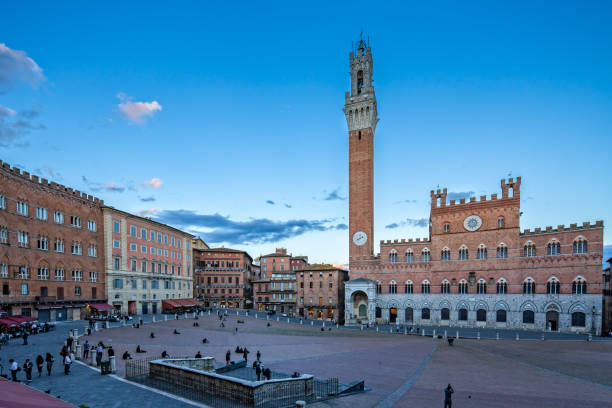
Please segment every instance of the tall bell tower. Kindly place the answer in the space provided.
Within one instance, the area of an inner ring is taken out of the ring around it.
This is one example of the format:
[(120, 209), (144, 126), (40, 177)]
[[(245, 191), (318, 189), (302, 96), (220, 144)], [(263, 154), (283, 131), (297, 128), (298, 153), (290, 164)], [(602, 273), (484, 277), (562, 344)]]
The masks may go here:
[(372, 57), (371, 48), (361, 39), (357, 48), (351, 51), (349, 55), (351, 84), (350, 92), (346, 92), (344, 110), (349, 132), (349, 259), (373, 256), (373, 154), (374, 134), (378, 120), (377, 113), (377, 106), (372, 77)]

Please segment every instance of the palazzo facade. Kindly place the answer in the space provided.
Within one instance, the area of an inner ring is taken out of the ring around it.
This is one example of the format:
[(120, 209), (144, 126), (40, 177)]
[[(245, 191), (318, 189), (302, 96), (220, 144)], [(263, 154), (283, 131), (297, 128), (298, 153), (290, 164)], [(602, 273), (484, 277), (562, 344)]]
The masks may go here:
[(521, 177), (501, 181), (501, 194), (448, 201), (446, 189), (432, 191), (428, 238), (380, 241), (380, 254), (373, 253), (373, 139), (378, 120), (376, 99), (372, 82), (372, 55), (370, 47), (362, 41), (350, 54), (351, 91), (346, 93), (344, 110), (349, 130), (349, 251), (350, 279), (345, 286), (345, 324), (379, 323), (528, 329), (600, 334), (602, 323), (602, 289), (603, 221), (520, 230), (520, 197)]

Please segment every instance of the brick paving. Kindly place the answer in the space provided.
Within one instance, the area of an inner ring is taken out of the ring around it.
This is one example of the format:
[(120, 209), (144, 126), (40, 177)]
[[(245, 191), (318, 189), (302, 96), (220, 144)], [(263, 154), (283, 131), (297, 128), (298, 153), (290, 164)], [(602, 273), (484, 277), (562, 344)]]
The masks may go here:
[[(560, 341), (471, 340), (461, 339), (452, 347), (432, 337), (410, 336), (370, 331), (333, 329), (322, 333), (319, 327), (270, 320), (270, 328), (266, 320), (240, 317), (246, 324), (237, 324), (237, 316), (228, 316), (224, 329), (220, 327), (215, 315), (198, 318), (199, 327), (193, 327), (193, 319), (161, 321), (138, 328), (120, 327), (93, 333), (88, 340), (93, 344), (100, 340), (114, 348), (118, 357), (118, 375), (123, 377), (124, 363), (119, 357), (126, 349), (135, 357), (160, 356), (164, 349), (172, 356), (193, 356), (198, 352), (215, 357), (218, 363), (224, 363), (226, 349), (232, 350), (232, 360), (239, 361), (243, 356), (233, 352), (237, 345), (250, 349), (249, 362), (253, 360), (257, 351), (261, 351), (264, 364), (277, 371), (291, 373), (295, 371), (312, 374), (319, 378), (337, 377), (342, 384), (361, 379), (371, 391), (315, 404), (316, 407), (418, 407), (443, 406), (443, 389), (449, 381), (455, 388), (453, 407), (567, 407), (579, 405), (583, 407), (607, 406), (612, 399), (612, 382), (609, 370), (612, 357), (612, 342)], [(53, 378), (34, 379), (32, 386), (42, 390), (52, 388), (52, 393), (73, 404), (85, 404), (91, 407), (125, 407), (132, 406), (163, 407), (186, 406), (182, 402), (151, 392), (77, 364), (73, 365), (73, 376), (63, 377), (61, 364), (56, 363)], [(56, 357), (70, 327), (84, 328), (84, 322), (59, 323), (55, 332), (30, 337), (31, 346), (20, 346), (20, 339), (0, 351), (3, 365), (16, 355), (21, 364), (26, 354), (32, 358), (49, 347)], [(147, 354), (134, 354), (137, 344), (147, 350)], [(152, 330), (156, 339), (148, 337)], [(181, 334), (173, 334), (175, 327)], [(202, 345), (204, 337), (209, 341)]]

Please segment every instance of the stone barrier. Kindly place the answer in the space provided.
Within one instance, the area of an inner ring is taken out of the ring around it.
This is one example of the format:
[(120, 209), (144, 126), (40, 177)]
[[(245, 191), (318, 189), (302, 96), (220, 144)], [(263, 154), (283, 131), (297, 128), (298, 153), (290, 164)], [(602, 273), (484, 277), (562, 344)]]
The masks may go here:
[(116, 358), (115, 356), (111, 356), (110, 358), (109, 356), (110, 368), (111, 372), (114, 373), (116, 372)]

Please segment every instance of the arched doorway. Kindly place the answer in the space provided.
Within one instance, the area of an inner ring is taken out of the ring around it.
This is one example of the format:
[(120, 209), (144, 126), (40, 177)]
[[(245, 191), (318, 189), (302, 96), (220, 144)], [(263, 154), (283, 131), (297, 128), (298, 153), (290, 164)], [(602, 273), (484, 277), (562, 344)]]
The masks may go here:
[(405, 309), (405, 317), (406, 323), (412, 324), (413, 323), (413, 319), (414, 311), (412, 307), (409, 307)]
[(551, 310), (546, 313), (546, 328), (549, 330), (553, 331), (557, 331), (559, 326), (559, 314), (556, 310)]
[(367, 314), (368, 310), (368, 297), (366, 293), (362, 291), (357, 291), (352, 294), (351, 299), (352, 297), (353, 310), (352, 315), (359, 319), (366, 319), (368, 318)]
[(391, 309), (390, 307), (389, 322), (392, 323), (396, 323), (397, 319), (397, 308), (393, 307)]

